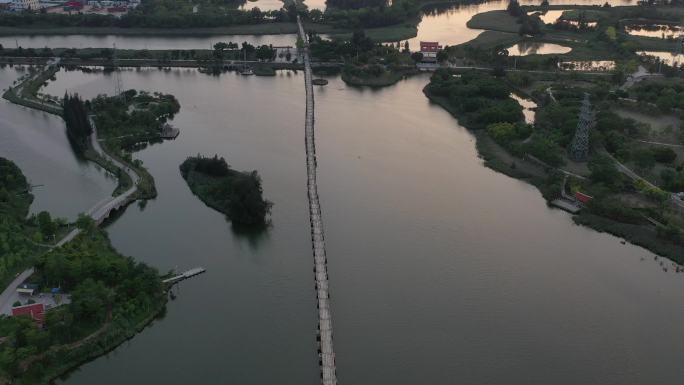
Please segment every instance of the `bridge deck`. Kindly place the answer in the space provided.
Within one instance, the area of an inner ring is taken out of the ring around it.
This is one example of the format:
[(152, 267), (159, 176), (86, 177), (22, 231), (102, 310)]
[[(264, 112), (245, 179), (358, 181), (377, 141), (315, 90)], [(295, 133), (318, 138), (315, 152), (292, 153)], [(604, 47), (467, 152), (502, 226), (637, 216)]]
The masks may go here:
[(337, 385), (335, 358), (333, 347), (332, 324), (329, 299), (327, 265), (322, 219), (316, 181), (316, 165), (314, 127), (314, 100), (312, 80), (312, 73), (307, 40), (301, 21), (298, 16), (298, 25), (300, 37), (304, 43), (304, 54), (306, 98), (305, 138), (306, 152), (307, 174), (307, 189), (309, 205), (316, 288), (317, 304), (319, 315), (319, 352), (321, 372), (321, 381), (323, 385)]

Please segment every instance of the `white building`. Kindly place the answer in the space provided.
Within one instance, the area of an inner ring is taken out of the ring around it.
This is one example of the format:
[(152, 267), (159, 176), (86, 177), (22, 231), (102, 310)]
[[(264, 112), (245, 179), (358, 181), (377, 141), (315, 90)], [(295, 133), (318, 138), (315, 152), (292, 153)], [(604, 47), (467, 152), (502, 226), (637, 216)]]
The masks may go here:
[(40, 8), (39, 5), (39, 0), (12, 0), (11, 6), (11, 10), (12, 9), (16, 11), (31, 10), (37, 10)]

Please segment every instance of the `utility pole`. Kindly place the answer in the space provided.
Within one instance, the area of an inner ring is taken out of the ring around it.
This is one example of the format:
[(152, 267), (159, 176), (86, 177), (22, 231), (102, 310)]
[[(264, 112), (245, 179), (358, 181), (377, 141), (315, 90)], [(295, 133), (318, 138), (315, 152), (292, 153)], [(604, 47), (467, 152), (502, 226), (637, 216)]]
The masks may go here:
[(574, 136), (570, 146), (569, 156), (572, 160), (580, 162), (582, 161), (586, 161), (588, 157), (589, 145), (589, 131), (595, 125), (591, 104), (589, 100), (589, 94), (585, 93), (579, 115), (579, 118)]

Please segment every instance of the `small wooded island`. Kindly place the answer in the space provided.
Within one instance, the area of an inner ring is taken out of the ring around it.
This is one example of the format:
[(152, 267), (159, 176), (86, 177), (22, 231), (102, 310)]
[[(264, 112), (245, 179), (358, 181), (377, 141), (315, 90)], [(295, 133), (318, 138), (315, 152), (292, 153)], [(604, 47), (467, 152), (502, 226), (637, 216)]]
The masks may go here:
[(199, 197), (206, 205), (225, 214), (232, 222), (239, 225), (262, 226), (267, 224), (266, 216), (269, 214), (272, 203), (262, 197), (261, 179), (256, 171), (244, 172), (232, 170), (224, 158), (220, 158), (216, 155), (212, 157), (199, 156), (187, 158), (180, 166), (180, 172), (193, 193)]

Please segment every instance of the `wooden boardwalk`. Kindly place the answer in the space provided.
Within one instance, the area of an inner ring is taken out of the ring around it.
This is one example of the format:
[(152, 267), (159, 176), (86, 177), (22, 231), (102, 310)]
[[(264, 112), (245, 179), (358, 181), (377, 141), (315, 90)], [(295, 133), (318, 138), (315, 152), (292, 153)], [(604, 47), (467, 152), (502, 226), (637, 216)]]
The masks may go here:
[(188, 279), (200, 274), (204, 273), (206, 270), (202, 267), (197, 267), (186, 271), (179, 274), (163, 280), (162, 282), (165, 284), (173, 285), (183, 280)]
[(311, 64), (308, 49), (308, 42), (301, 21), (298, 15), (299, 35), (304, 44), (304, 56), (306, 99), (305, 136), (307, 171), (307, 190), (309, 205), (316, 289), (319, 318), (318, 328), (319, 354), (319, 362), (321, 370), (321, 385), (337, 385), (335, 358), (333, 346), (333, 336), (328, 286), (327, 262), (321, 212), (317, 190), (316, 177), (316, 166), (314, 124), (314, 101)]

